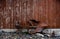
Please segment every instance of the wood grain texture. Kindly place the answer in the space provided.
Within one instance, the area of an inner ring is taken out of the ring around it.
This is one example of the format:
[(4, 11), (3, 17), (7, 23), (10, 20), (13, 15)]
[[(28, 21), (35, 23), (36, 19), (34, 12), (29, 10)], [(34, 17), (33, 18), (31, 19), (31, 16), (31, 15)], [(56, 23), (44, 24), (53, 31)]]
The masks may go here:
[[(20, 25), (25, 28), (25, 27), (29, 27), (29, 23), (27, 22), (31, 19), (34, 19), (41, 22), (41, 23), (45, 23), (48, 24), (48, 28), (60, 28), (60, 7), (59, 9), (60, 5), (59, 1), (55, 0), (5, 0), (6, 2), (1, 1), (4, 3), (0, 3), (0, 27), (3, 28), (15, 28), (15, 22), (18, 21), (19, 21)], [(3, 7), (2, 8), (2, 6), (3, 6)], [(4, 6), (5, 6), (5, 7), (4, 8)]]

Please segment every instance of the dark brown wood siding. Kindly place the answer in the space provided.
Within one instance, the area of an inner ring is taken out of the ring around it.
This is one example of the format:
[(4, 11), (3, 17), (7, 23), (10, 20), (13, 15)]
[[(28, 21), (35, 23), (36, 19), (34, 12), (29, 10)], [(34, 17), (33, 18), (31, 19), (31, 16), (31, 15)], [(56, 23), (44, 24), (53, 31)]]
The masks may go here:
[[(41, 22), (41, 23), (47, 23), (49, 26), (48, 26), (49, 28), (60, 28), (60, 3), (59, 0), (5, 0), (3, 3), (0, 3), (0, 25), (2, 28), (15, 28), (15, 23), (16, 21), (19, 21), (21, 25), (21, 26), (26, 27), (26, 26), (29, 26), (28, 23), (27, 23), (30, 19), (34, 19)], [(3, 7), (2, 7), (3, 4)], [(5, 1), (6, 1), (6, 2)], [(6, 5), (6, 6), (5, 5)], [(2, 9), (3, 8), (3, 9)]]

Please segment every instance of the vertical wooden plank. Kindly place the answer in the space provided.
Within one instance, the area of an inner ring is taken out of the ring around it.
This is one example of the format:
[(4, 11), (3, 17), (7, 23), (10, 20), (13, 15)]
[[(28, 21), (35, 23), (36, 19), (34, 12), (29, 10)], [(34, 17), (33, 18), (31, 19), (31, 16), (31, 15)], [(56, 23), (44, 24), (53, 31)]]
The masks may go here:
[(10, 1), (6, 0), (6, 19), (5, 17), (6, 21), (6, 28), (9, 29), (10, 29), (11, 25), (10, 21), (11, 23), (11, 6)]
[(48, 24), (48, 28), (50, 28), (49, 23), (49, 8), (48, 4), (49, 6), (49, 2), (50, 1), (46, 0), (46, 23)]
[(55, 4), (53, 0), (49, 0), (49, 6), (48, 4), (49, 8), (49, 24), (51, 27), (51, 28), (55, 27), (54, 23), (56, 23), (55, 16), (54, 15), (56, 12), (55, 13), (56, 9), (56, 8), (54, 4)]
[(58, 0), (56, 0), (56, 12), (57, 18), (56, 23), (56, 27), (60, 28), (60, 1)]
[(16, 5), (17, 1), (18, 0), (14, 0), (13, 3), (13, 27), (15, 27), (15, 24), (17, 20), (18, 22), (17, 17), (17, 10), (16, 12), (17, 5), (16, 7), (17, 3)]
[(38, 18), (37, 19), (38, 14), (37, 16), (38, 11), (37, 13), (38, 8), (37, 5), (37, 0), (33, 0), (34, 6), (33, 4), (34, 8), (33, 6), (34, 10), (33, 11), (34, 13), (33, 14), (34, 18), (33, 19), (37, 20)]
[(33, 0), (28, 0), (27, 7), (27, 21), (30, 21), (28, 20), (33, 19)]
[(0, 21), (1, 19), (0, 24), (1, 22), (0, 27), (2, 30), (3, 26), (3, 11), (0, 11), (0, 19), (1, 17)]
[(10, 26), (12, 27), (9, 28), (14, 29), (15, 28), (14, 23), (13, 15), (14, 13), (13, 14), (14, 9), (13, 6), (14, 2), (15, 1), (11, 0), (11, 19), (10, 17), (11, 21), (10, 24), (11, 22)]
[(21, 5), (22, 0), (19, 0), (19, 21), (21, 26), (22, 22), (21, 19), (22, 17), (22, 5), (21, 7), (22, 3)]

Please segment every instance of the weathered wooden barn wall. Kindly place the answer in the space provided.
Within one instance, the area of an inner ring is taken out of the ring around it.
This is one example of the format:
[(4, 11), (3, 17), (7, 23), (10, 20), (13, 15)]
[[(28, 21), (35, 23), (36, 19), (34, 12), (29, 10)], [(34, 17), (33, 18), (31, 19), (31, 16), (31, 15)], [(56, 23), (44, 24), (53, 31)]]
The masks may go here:
[[(52, 28), (60, 28), (60, 22), (59, 18), (60, 20), (59, 16), (60, 18), (59, 14), (60, 16), (59, 12), (60, 13), (59, 9), (60, 11), (59, 7), (60, 7), (58, 2), (56, 1), (58, 0), (6, 0), (1, 4), (0, 2), (0, 24), (1, 28), (15, 28), (15, 22), (18, 21), (19, 21), (22, 26), (24, 27), (28, 26), (28, 22), (30, 19), (34, 19), (40, 21), (42, 23), (46, 23), (50, 26), (47, 27)], [(3, 7), (1, 6), (4, 5)], [(6, 7), (5, 5), (6, 3)], [(6, 2), (5, 3), (5, 1), (6, 1)], [(4, 4), (3, 5), (3, 3), (4, 3)], [(57, 17), (58, 17), (58, 18), (57, 19)]]

